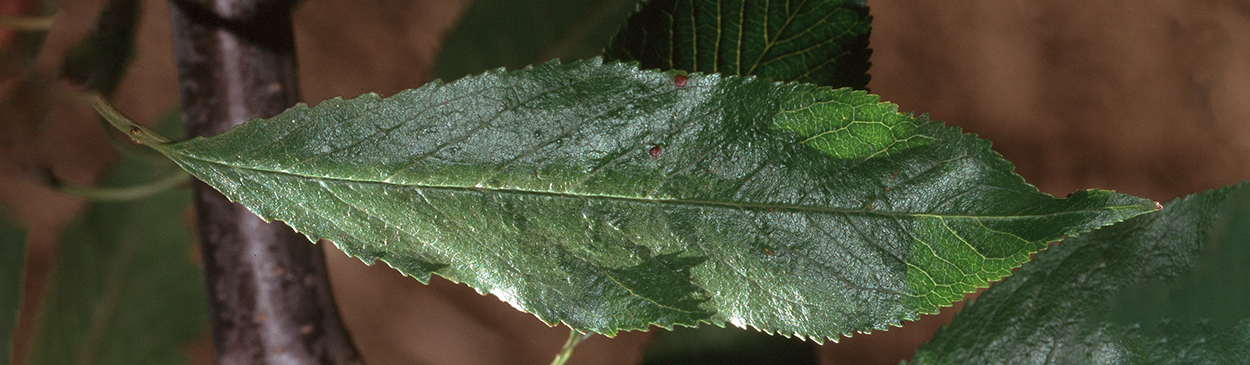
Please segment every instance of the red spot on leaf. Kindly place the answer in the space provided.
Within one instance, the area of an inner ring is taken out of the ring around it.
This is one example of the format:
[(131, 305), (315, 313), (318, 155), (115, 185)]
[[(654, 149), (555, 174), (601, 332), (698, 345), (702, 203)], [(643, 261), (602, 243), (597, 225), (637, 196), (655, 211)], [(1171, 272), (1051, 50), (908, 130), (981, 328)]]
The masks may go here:
[(765, 254), (771, 256), (772, 254), (772, 253), (769, 249), (765, 248), (764, 250)]
[(687, 76), (683, 75), (675, 75), (673, 81), (674, 79), (674, 85), (679, 88), (685, 87), (687, 84), (688, 79)]
[(1156, 211), (1157, 210), (1161, 210), (1165, 208), (1160, 203), (1156, 201), (1155, 204)]
[(661, 154), (662, 150), (660, 146), (654, 146), (649, 149), (649, 155), (653, 158), (659, 158), (660, 154)]

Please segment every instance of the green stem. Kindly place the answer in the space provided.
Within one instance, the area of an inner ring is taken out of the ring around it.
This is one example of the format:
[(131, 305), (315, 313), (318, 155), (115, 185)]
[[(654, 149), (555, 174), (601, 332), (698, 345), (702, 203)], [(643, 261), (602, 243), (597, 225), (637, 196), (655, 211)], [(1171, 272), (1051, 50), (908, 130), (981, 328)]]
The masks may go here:
[(57, 184), (58, 189), (65, 193), (94, 201), (124, 201), (135, 200), (151, 196), (185, 184), (190, 181), (190, 175), (181, 170), (176, 170), (172, 174), (144, 184), (122, 187), (87, 187), (65, 184)]
[(102, 118), (97, 121), (101, 126), (107, 141), (111, 147), (122, 155), (136, 159), (155, 166), (173, 166), (172, 162), (168, 157), (153, 149), (139, 145), (129, 138), (124, 139), (116, 133), (111, 133), (109, 129), (114, 127)]
[(146, 127), (139, 124), (124, 114), (102, 96), (98, 95), (94, 95), (91, 99), (92, 105), (102, 117), (114, 127), (130, 136), (137, 143), (144, 144), (156, 148), (160, 145), (172, 143), (173, 140), (153, 131)]
[(569, 337), (563, 347), (553, 360), (550, 365), (564, 365), (571, 356), (574, 349), (584, 340), (591, 336), (591, 333), (582, 334), (575, 330), (570, 329)]
[(44, 16), (24, 17), (17, 17), (5, 15), (0, 15), (0, 26), (11, 28), (20, 31), (46, 31), (51, 28), (57, 16), (55, 15)]

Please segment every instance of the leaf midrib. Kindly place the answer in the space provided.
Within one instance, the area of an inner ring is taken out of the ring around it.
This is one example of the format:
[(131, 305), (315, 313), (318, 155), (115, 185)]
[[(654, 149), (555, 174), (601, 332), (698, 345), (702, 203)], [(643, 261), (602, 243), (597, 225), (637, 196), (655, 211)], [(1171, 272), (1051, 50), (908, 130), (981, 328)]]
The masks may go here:
[(895, 218), (906, 217), (945, 219), (1000, 220), (1037, 219), (1072, 214), (1110, 210), (1117, 210), (1139, 208), (1141, 205), (1131, 205), (1109, 206), (1088, 209), (1068, 210), (1053, 213), (1014, 215), (946, 215), (927, 213), (894, 212), (884, 209), (853, 209), (824, 207), (803, 205), (771, 205), (760, 203), (749, 203), (684, 199), (635, 197), (595, 194), (584, 194), (531, 190), (491, 188), (473, 186), (405, 184), (383, 181), (359, 180), (331, 177), (322, 177), (298, 174), (287, 171), (249, 167), (242, 167), (224, 162), (201, 158), (167, 149), (161, 149), (168, 154), (175, 154), (184, 158), (222, 166), (231, 169), (283, 175), (313, 180), (355, 183), (366, 183), (423, 189), (448, 190), (469, 192), (545, 196), (584, 199), (600, 199), (632, 202), (714, 207), (741, 210), (767, 211), (765, 210), (848, 215), (874, 216)]

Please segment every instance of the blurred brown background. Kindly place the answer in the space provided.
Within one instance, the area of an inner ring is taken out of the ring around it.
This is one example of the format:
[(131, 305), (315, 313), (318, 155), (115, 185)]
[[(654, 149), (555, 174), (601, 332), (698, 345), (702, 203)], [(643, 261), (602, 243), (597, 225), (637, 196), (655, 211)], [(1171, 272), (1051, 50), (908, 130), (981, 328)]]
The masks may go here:
[[(1060, 196), (1082, 188), (1102, 188), (1162, 200), (1250, 178), (1250, 0), (1115, 0), (1095, 2), (1019, 0), (947, 0), (935, 1), (871, 0), (874, 22), (871, 90), (908, 111), (922, 112), (994, 142), (994, 149), (1016, 164), (1017, 172), (1046, 192)], [(564, 328), (551, 328), (495, 299), (437, 278), (427, 287), (382, 266), (367, 266), (330, 248), (332, 279), (345, 319), (367, 362), (374, 364), (546, 364), (568, 334)], [(425, 83), (442, 35), (454, 25), (467, 0), (304, 0), (297, 13), (296, 29), (303, 97), (307, 102), (374, 91), (388, 94)], [(0, 200), (17, 208), (13, 215), (32, 226), (29, 289), (46, 276), (57, 231), (83, 204), (43, 186), (45, 167), (62, 180), (90, 185), (113, 159), (89, 108), (63, 102), (35, 101), (5, 104), (0, 149)], [(136, 57), (114, 101), (139, 121), (152, 121), (178, 102), (166, 0), (145, 0)], [(6, 95), (37, 86), (30, 79), (54, 79), (65, 50), (89, 31), (103, 0), (65, 0), (31, 73), (5, 58), (0, 92)], [(905, 327), (821, 347), (827, 364), (894, 363), (905, 358), (954, 312), (949, 310)], [(608, 339), (598, 335), (579, 347), (572, 364), (634, 364), (649, 334), (635, 332)], [(207, 339), (188, 351), (201, 364), (209, 359)], [(0, 11), (11, 11), (31, 1), (3, 0)], [(23, 121), (35, 118), (47, 121), (37, 127)]]

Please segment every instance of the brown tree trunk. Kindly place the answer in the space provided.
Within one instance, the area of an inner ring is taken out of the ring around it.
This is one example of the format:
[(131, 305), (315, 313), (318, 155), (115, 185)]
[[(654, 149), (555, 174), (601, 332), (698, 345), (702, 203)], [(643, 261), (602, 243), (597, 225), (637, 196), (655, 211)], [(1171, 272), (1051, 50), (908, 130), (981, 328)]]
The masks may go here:
[[(281, 223), (267, 224), (237, 203), (232, 203), (208, 185), (198, 182), (194, 185), (199, 234), (207, 285), (216, 360), (218, 364), (360, 364), (360, 358), (340, 320), (329, 285), (322, 249)], [(295, 104), (298, 99), (291, 12), (296, 0), (172, 0), (171, 10), (184, 122), (190, 136), (216, 135), (251, 118), (270, 117)]]

